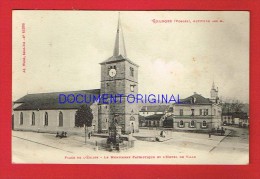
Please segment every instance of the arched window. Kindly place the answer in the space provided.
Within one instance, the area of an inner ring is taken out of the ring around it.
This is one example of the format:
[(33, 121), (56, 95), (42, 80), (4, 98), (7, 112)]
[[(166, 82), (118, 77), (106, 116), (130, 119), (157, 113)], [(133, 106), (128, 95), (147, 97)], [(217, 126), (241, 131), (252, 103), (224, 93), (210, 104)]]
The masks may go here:
[(179, 124), (180, 127), (183, 127), (184, 125), (184, 123), (182, 119)]
[(20, 125), (23, 125), (23, 112), (21, 112), (20, 115)]
[(48, 126), (48, 114), (49, 113), (45, 112), (44, 122), (44, 126)]
[(207, 125), (206, 121), (203, 121), (202, 126), (203, 127), (207, 127)]
[(132, 67), (130, 67), (130, 76), (134, 77), (134, 68)]
[(190, 123), (190, 127), (195, 127), (195, 122), (192, 120)]
[(36, 113), (32, 112), (32, 123), (31, 123), (34, 127), (35, 123), (35, 114)]
[(63, 125), (63, 114), (60, 110), (59, 115), (59, 126), (62, 127)]

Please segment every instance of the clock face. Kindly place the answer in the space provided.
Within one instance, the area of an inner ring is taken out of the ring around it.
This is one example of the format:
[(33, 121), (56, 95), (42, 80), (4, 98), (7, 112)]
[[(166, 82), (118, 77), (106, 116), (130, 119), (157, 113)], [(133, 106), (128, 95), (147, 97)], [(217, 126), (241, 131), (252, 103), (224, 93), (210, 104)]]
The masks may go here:
[(114, 69), (110, 69), (109, 71), (109, 75), (110, 77), (114, 77), (116, 74), (116, 70)]

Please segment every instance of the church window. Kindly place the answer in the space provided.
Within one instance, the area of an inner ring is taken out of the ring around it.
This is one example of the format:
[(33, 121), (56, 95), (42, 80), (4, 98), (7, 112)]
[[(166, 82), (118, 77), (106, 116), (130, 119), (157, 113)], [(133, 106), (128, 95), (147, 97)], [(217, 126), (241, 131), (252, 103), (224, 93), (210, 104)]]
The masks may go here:
[(184, 127), (184, 123), (182, 119), (179, 123), (179, 127)]
[(203, 111), (204, 110), (200, 109), (200, 115), (203, 115)]
[(134, 68), (130, 67), (130, 76), (134, 77)]
[(183, 109), (180, 109), (180, 116), (183, 116)]
[(195, 122), (192, 120), (190, 123), (190, 127), (193, 127), (191, 128), (195, 127)]
[(23, 112), (21, 112), (20, 115), (20, 125), (23, 125)]
[(114, 66), (114, 69), (116, 69), (116, 66)]
[(104, 121), (107, 122), (107, 119)]
[(59, 115), (59, 126), (62, 127), (63, 125), (63, 114), (60, 110)]
[(48, 126), (48, 114), (49, 113), (45, 112), (44, 122), (44, 126)]
[(110, 67), (108, 67), (107, 73), (109, 76), (109, 72), (112, 67), (111, 65)]
[(203, 127), (207, 127), (207, 125), (206, 121), (203, 121), (202, 126)]
[(32, 124), (34, 127), (35, 123), (35, 113), (33, 111), (32, 116)]
[(134, 85), (130, 85), (130, 88), (131, 92), (134, 92)]

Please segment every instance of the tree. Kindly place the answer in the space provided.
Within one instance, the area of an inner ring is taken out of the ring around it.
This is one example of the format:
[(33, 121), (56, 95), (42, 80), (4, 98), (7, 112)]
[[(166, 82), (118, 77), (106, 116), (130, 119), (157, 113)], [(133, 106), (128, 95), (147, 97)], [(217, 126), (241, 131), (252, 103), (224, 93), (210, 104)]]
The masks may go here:
[(233, 100), (229, 102), (226, 102), (222, 103), (222, 112), (225, 113), (231, 113), (238, 112), (242, 112), (242, 110), (244, 106), (244, 104), (237, 100)]
[(85, 143), (86, 143), (87, 127), (91, 127), (92, 126), (92, 122), (93, 118), (92, 109), (91, 110), (90, 106), (86, 105), (82, 105), (76, 112), (75, 121), (75, 126), (78, 127), (84, 127), (85, 129)]

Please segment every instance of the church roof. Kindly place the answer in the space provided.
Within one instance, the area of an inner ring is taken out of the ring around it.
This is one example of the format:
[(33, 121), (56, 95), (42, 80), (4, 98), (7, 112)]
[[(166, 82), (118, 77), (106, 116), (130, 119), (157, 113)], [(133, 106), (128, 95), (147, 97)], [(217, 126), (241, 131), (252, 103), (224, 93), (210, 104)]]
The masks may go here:
[(133, 62), (129, 59), (121, 55), (117, 56), (113, 56), (102, 62), (99, 64), (107, 64), (117, 62), (123, 61), (127, 61), (131, 64), (136, 65), (134, 66), (140, 67), (138, 65)]
[[(73, 94), (76, 96), (78, 94), (87, 95), (85, 96), (93, 95), (98, 96), (100, 93), (100, 89), (94, 89), (90, 90), (70, 91), (62, 92), (42, 93), (32, 94), (28, 94), (19, 99), (14, 102), (16, 104), (21, 104), (13, 109), (16, 110), (43, 110), (62, 109), (75, 109), (79, 108), (82, 104), (87, 104), (85, 103), (80, 104), (76, 102), (76, 101), (72, 103), (65, 103), (63, 104), (59, 102), (59, 95), (62, 94), (66, 95)], [(92, 104), (92, 101), (91, 103), (88, 104)]]
[(193, 95), (188, 97), (184, 99), (181, 99), (180, 102), (184, 104), (212, 104), (213, 102), (208, 98), (206, 98), (199, 94), (196, 93), (194, 94)]

